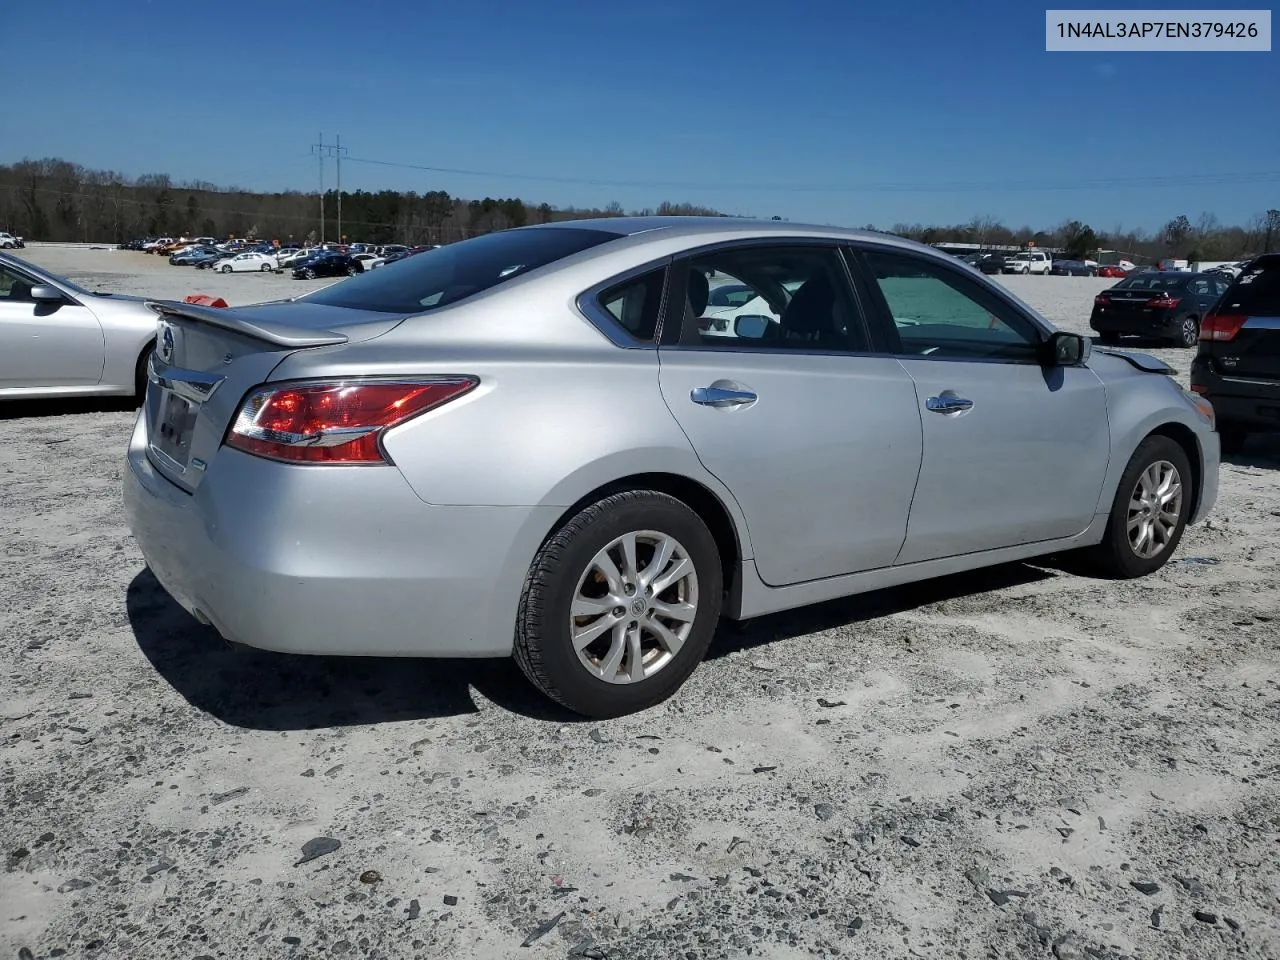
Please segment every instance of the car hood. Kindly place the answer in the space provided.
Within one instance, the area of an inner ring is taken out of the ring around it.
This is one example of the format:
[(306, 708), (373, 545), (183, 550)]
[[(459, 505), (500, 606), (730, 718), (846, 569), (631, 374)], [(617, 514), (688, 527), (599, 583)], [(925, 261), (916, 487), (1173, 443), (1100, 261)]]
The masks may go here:
[(1104, 379), (1141, 373), (1145, 374), (1170, 375), (1176, 374), (1177, 370), (1158, 358), (1144, 353), (1096, 348), (1092, 351), (1088, 366)]

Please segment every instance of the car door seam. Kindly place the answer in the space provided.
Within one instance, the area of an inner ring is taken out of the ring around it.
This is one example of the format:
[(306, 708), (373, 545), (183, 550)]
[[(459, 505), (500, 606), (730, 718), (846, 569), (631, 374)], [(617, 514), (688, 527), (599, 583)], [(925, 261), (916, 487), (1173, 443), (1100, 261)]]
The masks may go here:
[(898, 550), (889, 566), (896, 566), (902, 554), (909, 536), (912, 514), (923, 470), (923, 464), (925, 456), (925, 425), (921, 410), (922, 400), (920, 386), (910, 371), (900, 360), (895, 357), (894, 361), (911, 382), (916, 400), (915, 407), (919, 429), (920, 453), (916, 476), (908, 506), (907, 517), (903, 532), (903, 537)]

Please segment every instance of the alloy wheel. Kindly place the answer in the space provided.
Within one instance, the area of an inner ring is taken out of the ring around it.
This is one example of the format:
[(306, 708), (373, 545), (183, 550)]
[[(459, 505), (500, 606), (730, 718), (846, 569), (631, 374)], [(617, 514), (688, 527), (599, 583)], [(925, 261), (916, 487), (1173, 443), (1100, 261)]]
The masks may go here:
[(1188, 347), (1195, 346), (1199, 338), (1199, 325), (1196, 319), (1191, 316), (1183, 320), (1181, 334), (1182, 344)]
[(1151, 464), (1141, 473), (1130, 498), (1127, 519), (1127, 531), (1129, 544), (1135, 555), (1143, 559), (1150, 559), (1157, 556), (1168, 547), (1178, 527), (1183, 495), (1181, 478), (1176, 467), (1167, 460), (1160, 460)]
[(611, 684), (635, 683), (653, 676), (673, 661), (688, 638), (698, 611), (698, 575), (688, 550), (673, 536), (645, 529), (617, 537), (594, 555), (578, 582), (571, 604), (569, 623), (570, 637), (579, 662), (592, 676)]

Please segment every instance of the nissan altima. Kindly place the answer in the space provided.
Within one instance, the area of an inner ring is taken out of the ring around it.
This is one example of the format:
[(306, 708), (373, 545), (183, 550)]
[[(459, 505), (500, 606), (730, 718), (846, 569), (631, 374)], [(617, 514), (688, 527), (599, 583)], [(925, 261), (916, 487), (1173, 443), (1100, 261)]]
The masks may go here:
[[(1057, 330), (1003, 287), (930, 247), (873, 233), (717, 218), (621, 218), (518, 228), (482, 236), (282, 302), (228, 310), (158, 301), (160, 330), (146, 398), (128, 446), (124, 493), (130, 526), (157, 580), (193, 615), (235, 643), (301, 654), (514, 658), (535, 686), (575, 712), (604, 718), (645, 708), (671, 696), (701, 661), (721, 617), (740, 619), (956, 571), (1079, 549), (1107, 576), (1138, 577), (1159, 569), (1176, 549), (1186, 524), (1204, 518), (1216, 499), (1219, 451), (1210, 403), (1181, 389), (1158, 359), (1093, 349), (1088, 338)], [(733, 336), (709, 335), (704, 316), (713, 285), (736, 284), (759, 307), (735, 320)]]

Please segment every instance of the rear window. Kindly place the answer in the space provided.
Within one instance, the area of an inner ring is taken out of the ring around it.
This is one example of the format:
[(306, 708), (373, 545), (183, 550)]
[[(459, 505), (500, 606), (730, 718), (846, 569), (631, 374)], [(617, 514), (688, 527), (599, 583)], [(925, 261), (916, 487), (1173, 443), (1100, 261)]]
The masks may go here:
[(1146, 273), (1140, 275), (1128, 277), (1116, 283), (1112, 289), (1167, 290), (1175, 290), (1185, 287), (1192, 275), (1190, 274)]
[(1225, 294), (1219, 309), (1252, 316), (1280, 316), (1280, 259), (1273, 262), (1255, 264), (1245, 269)]
[(500, 231), (414, 255), (389, 267), (362, 274), (299, 299), (304, 302), (391, 313), (415, 314), (452, 304), (535, 269), (619, 237), (616, 233), (590, 229), (554, 227)]

